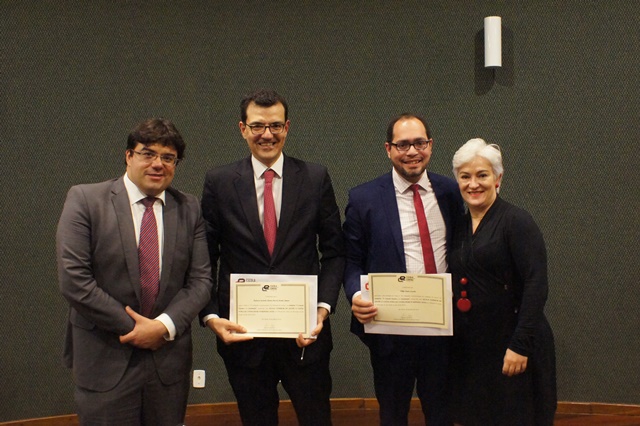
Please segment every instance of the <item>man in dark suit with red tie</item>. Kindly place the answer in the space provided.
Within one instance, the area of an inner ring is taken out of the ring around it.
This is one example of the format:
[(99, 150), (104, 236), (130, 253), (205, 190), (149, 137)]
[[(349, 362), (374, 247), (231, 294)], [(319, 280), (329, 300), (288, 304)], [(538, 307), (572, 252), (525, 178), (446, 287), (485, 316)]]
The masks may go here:
[[(277, 425), (279, 399), (277, 387), (279, 380), (291, 398), (300, 425), (327, 425), (331, 423), (330, 403), (331, 383), (329, 360), (332, 344), (329, 316), (335, 308), (344, 270), (344, 252), (339, 210), (337, 206), (330, 177), (325, 167), (287, 156), (282, 152), (290, 127), (287, 104), (283, 97), (271, 90), (259, 90), (244, 97), (241, 103), (240, 131), (251, 152), (250, 156), (232, 164), (216, 168), (208, 172), (205, 179), (202, 201), (211, 261), (214, 271), (214, 286), (210, 303), (200, 314), (202, 320), (218, 337), (218, 351), (223, 358), (244, 425)], [(249, 339), (241, 333), (247, 330), (229, 321), (231, 273), (306, 275), (318, 275), (317, 326), (312, 332), (318, 339), (304, 339), (301, 334), (297, 339), (263, 338)]]
[(170, 187), (178, 163), (183, 157), (185, 145), (175, 126), (167, 119), (149, 119), (137, 125), (129, 135), (125, 153), (126, 173), (121, 177), (101, 183), (74, 186), (70, 189), (59, 221), (56, 240), (60, 291), (70, 304), (64, 351), (64, 363), (72, 369), (80, 425), (147, 425), (174, 426), (183, 422), (186, 410), (192, 357), (191, 323), (208, 299), (212, 285), (204, 225), (197, 198)]
[(422, 117), (410, 114), (401, 114), (389, 123), (385, 146), (387, 154), (393, 165), (393, 171), (350, 190), (344, 226), (347, 261), (344, 282), (345, 293), (352, 306), (352, 330), (368, 346), (374, 374), (375, 393), (380, 405), (380, 425), (406, 425), (412, 396), (416, 385), (427, 425), (448, 425), (445, 393), (448, 344), (447, 337), (429, 337), (365, 334), (363, 324), (370, 322), (378, 311), (371, 302), (363, 300), (360, 293), (360, 276), (370, 273), (447, 273), (447, 247), (451, 240), (455, 218), (463, 213), (463, 205), (456, 181), (426, 170), (433, 150), (433, 139), (427, 124)]

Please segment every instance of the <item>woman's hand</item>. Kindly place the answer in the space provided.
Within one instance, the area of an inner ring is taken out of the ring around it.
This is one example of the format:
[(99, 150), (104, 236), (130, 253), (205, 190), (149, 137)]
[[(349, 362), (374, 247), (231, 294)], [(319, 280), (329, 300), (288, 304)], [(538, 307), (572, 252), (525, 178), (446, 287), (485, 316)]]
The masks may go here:
[(510, 377), (523, 373), (526, 369), (527, 365), (528, 357), (520, 355), (513, 351), (507, 348), (504, 358), (502, 373)]

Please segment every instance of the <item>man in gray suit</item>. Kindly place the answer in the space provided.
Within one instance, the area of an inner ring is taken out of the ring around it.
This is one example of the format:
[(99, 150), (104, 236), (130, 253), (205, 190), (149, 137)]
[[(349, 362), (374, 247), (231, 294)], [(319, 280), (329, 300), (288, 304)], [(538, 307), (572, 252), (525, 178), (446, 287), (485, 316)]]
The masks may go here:
[[(205, 179), (202, 202), (212, 266), (218, 269), (210, 304), (200, 313), (202, 321), (218, 335), (218, 350), (224, 361), (244, 425), (276, 425), (278, 421), (278, 394), (277, 387), (279, 380), (290, 396), (300, 425), (326, 425), (331, 423), (329, 360), (332, 344), (329, 314), (335, 310), (345, 263), (340, 217), (328, 171), (321, 165), (305, 162), (282, 153), (290, 126), (286, 100), (274, 91), (260, 90), (245, 96), (241, 102), (241, 118), (239, 128), (252, 154), (235, 163), (208, 171)], [(301, 335), (296, 339), (258, 338), (247, 341), (243, 326), (229, 322), (231, 273), (318, 275), (317, 326), (312, 332), (318, 339), (304, 339)], [(272, 214), (267, 214), (268, 207), (267, 198), (271, 198)], [(268, 228), (268, 218), (272, 220), (273, 228)]]
[(83, 425), (157, 425), (175, 426), (183, 422), (186, 409), (192, 358), (191, 322), (208, 301), (212, 284), (204, 224), (197, 198), (170, 188), (178, 162), (183, 158), (185, 144), (175, 126), (169, 120), (149, 119), (137, 125), (129, 135), (125, 154), (126, 170), (124, 176), (101, 183), (73, 186), (68, 193), (57, 231), (57, 258), (60, 290), (70, 305), (64, 352), (64, 363), (72, 369), (76, 388), (75, 395), (80, 421)]

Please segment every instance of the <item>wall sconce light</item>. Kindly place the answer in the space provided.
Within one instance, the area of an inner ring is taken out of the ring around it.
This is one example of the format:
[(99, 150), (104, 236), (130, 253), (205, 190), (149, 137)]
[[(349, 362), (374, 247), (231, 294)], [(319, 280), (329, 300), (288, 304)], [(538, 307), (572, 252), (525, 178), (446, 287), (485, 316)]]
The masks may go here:
[(484, 44), (485, 68), (498, 68), (502, 66), (502, 32), (501, 17), (497, 16), (484, 17)]

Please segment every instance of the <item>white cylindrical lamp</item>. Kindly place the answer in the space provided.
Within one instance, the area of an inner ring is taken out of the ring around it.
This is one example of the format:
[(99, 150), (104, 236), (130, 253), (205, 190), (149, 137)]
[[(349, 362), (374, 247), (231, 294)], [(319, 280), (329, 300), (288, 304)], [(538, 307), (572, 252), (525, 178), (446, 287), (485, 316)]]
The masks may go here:
[(490, 68), (497, 68), (502, 66), (501, 26), (501, 17), (497, 16), (484, 17), (484, 45), (485, 67)]

